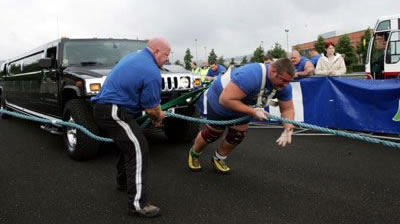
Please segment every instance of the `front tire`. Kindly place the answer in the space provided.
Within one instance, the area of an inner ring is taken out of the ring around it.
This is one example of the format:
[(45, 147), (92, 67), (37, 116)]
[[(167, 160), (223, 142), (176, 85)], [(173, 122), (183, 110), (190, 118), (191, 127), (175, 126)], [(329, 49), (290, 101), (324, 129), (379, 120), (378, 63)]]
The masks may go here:
[[(95, 157), (98, 153), (100, 142), (88, 136), (82, 132), (74, 128), (70, 127), (64, 127), (64, 131), (63, 136), (66, 149), (68, 154), (72, 159), (77, 160), (87, 160)], [(78, 99), (74, 99), (69, 101), (65, 106), (63, 114), (63, 120), (81, 125), (88, 129), (91, 132), (96, 135), (100, 134), (99, 133), (99, 129), (94, 121), (92, 110), (87, 103), (83, 100)]]

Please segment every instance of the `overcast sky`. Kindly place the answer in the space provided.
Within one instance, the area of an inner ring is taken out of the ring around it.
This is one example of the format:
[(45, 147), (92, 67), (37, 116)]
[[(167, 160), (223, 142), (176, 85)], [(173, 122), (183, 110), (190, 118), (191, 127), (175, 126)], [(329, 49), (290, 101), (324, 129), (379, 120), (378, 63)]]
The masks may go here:
[(210, 50), (214, 49), (217, 55), (226, 58), (250, 54), (261, 44), (266, 51), (276, 42), (280, 43), (285, 50), (287, 46), (285, 29), (289, 29), (288, 35), (289, 46), (315, 40), (319, 34), (335, 30), (348, 32), (352, 32), (374, 26), (377, 18), (384, 15), (400, 14), (400, 4), (398, 0), (359, 0), (355, 1), (347, 0), (326, 1), (316, 0), (303, 1), (293, 0), (281, 0), (273, 2), (262, 0), (203, 0), (199, 1), (167, 0), (114, 0), (108, 1), (86, 0), (1, 0), (0, 25), (0, 59), (5, 59), (16, 56), (48, 42), (63, 36), (71, 38), (111, 38), (146, 39), (158, 36), (167, 38), (172, 46), (172, 61), (182, 60), (186, 49), (190, 48), (193, 56), (202, 61)]

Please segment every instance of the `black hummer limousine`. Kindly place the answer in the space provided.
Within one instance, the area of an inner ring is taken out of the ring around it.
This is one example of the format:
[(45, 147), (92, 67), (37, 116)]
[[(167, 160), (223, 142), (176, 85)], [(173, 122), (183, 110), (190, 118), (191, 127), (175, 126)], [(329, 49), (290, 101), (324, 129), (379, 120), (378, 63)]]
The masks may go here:
[[(111, 69), (120, 59), (128, 53), (141, 50), (145, 48), (147, 41), (141, 40), (115, 39), (75, 39), (61, 38), (44, 45), (18, 57), (5, 61), (0, 67), (0, 87), (1, 109), (17, 111), (26, 114), (48, 119), (70, 121), (84, 126), (94, 134), (101, 135), (93, 119), (90, 98), (96, 95)], [(162, 103), (188, 92), (200, 85), (200, 81), (191, 73), (179, 66), (171, 65), (166, 65), (161, 69), (162, 79)], [(62, 134), (68, 154), (74, 159), (81, 160), (92, 158), (97, 154), (101, 143), (90, 138), (76, 129), (41, 125), (43, 129), (55, 134)], [(171, 118), (166, 118), (164, 124), (164, 132), (171, 141), (193, 139), (198, 130), (198, 125)], [(195, 110), (193, 106), (176, 107), (171, 110), (188, 115), (194, 114)], [(5, 114), (0, 114), (3, 119), (10, 118)]]

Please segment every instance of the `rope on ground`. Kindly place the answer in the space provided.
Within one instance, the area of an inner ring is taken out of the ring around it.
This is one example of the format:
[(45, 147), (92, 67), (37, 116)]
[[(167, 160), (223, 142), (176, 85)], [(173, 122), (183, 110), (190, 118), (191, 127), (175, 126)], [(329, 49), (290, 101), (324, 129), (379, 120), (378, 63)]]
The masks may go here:
[[(270, 119), (276, 120), (285, 123), (289, 123), (299, 127), (301, 127), (331, 134), (345, 137), (377, 144), (382, 144), (386, 146), (397, 148), (400, 148), (400, 143), (369, 137), (356, 134), (350, 133), (343, 131), (334, 130), (327, 128), (320, 127), (315, 125), (308, 124), (301, 122), (296, 121), (287, 119), (272, 115), (268, 115)], [(170, 113), (166, 112), (166, 116), (174, 117), (191, 121), (203, 123), (204, 119), (200, 119), (177, 114)], [(237, 119), (234, 123), (252, 118), (249, 116), (244, 116), (244, 117)], [(209, 121), (206, 123), (211, 124), (221, 124), (220, 121)]]

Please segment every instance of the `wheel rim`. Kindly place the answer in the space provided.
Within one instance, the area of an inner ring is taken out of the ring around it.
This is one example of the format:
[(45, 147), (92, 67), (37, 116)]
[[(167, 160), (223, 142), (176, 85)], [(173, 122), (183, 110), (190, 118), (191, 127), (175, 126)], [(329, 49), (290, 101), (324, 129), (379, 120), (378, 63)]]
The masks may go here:
[[(67, 141), (69, 147), (67, 148), (71, 151), (74, 151), (77, 143), (77, 129), (71, 127), (67, 127), (66, 129), (66, 133)], [(73, 118), (71, 117), (69, 117), (68, 122), (75, 123)]]

